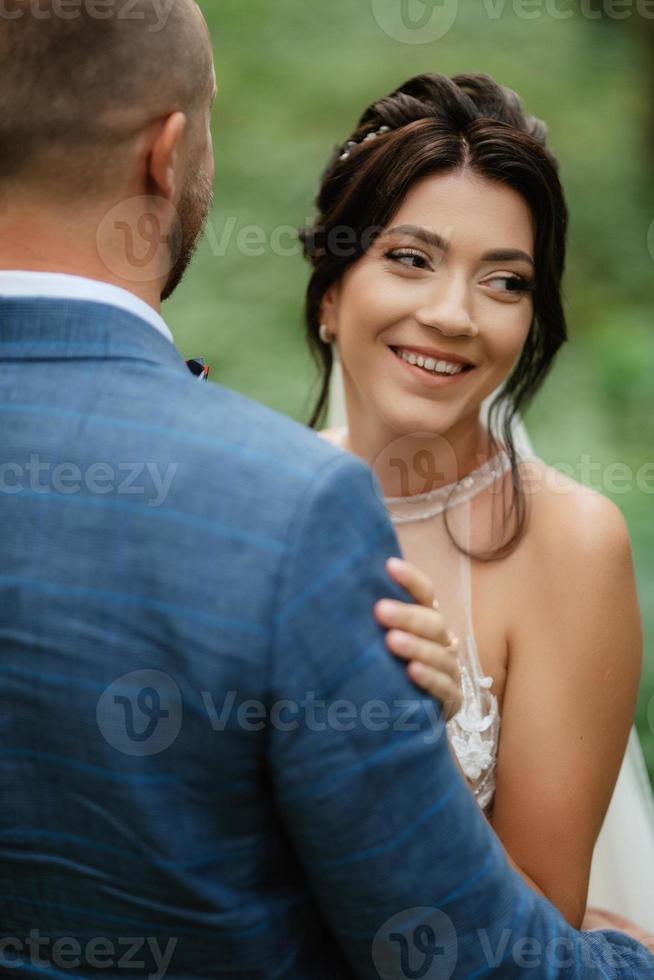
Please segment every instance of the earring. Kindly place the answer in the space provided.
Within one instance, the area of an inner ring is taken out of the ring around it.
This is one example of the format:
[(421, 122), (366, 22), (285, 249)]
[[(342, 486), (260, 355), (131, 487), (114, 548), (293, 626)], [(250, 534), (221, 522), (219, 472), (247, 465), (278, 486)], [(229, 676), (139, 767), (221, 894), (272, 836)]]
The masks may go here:
[(329, 345), (333, 343), (333, 339), (330, 334), (327, 325), (323, 323), (320, 326), (319, 330), (319, 334), (321, 341), (325, 344)]

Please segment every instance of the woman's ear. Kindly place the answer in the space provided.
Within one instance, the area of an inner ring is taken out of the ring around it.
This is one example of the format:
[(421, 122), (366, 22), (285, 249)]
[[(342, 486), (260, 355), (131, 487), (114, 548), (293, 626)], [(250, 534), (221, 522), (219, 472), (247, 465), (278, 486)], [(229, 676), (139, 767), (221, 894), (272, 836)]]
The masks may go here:
[(320, 323), (327, 326), (330, 334), (335, 338), (338, 334), (339, 289), (338, 284), (333, 284), (324, 295), (322, 301), (320, 311)]

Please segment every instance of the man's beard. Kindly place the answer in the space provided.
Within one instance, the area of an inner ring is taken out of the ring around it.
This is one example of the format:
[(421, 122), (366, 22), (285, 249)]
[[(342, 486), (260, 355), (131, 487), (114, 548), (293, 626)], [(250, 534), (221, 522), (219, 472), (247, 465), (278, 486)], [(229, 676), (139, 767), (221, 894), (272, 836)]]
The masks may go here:
[(181, 282), (198, 246), (206, 225), (207, 219), (213, 204), (213, 193), (212, 182), (204, 171), (198, 169), (187, 181), (178, 206), (179, 221), (171, 232), (170, 241), (171, 255), (175, 260), (161, 295), (162, 300), (168, 299)]

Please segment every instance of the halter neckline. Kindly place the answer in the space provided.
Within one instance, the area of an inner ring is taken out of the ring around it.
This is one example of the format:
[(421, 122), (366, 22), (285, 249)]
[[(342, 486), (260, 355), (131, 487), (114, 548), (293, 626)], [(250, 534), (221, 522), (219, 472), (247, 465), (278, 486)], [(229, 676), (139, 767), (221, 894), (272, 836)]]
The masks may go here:
[(500, 449), (497, 454), (459, 480), (422, 494), (384, 498), (390, 517), (394, 524), (399, 524), (428, 519), (467, 502), (479, 493), (491, 486), (510, 469), (511, 463), (509, 455), (504, 449)]
[[(510, 457), (505, 449), (501, 449), (492, 457), (461, 479), (420, 494), (404, 496), (392, 496), (383, 498), (392, 521), (396, 524), (428, 519), (450, 508), (461, 505), (492, 484), (510, 469), (511, 463)], [(341, 428), (338, 432), (339, 444), (343, 446), (347, 428)]]

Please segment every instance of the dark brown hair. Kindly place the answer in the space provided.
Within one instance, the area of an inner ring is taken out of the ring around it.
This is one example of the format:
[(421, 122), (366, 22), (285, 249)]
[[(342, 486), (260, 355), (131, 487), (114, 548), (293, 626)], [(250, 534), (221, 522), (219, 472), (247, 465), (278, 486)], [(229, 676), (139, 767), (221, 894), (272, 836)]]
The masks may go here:
[[(388, 225), (413, 185), (424, 176), (465, 169), (511, 187), (523, 197), (533, 216), (535, 228), (535, 260), (534, 317), (520, 359), (490, 408), (490, 436), (493, 450), (499, 448), (493, 434), (497, 427), (510, 458), (513, 490), (511, 508), (515, 518), (514, 532), (505, 544), (479, 560), (496, 560), (510, 553), (521, 539), (526, 525), (526, 510), (512, 428), (515, 415), (529, 404), (552, 366), (555, 356), (567, 337), (561, 292), (568, 216), (556, 160), (547, 147), (545, 124), (524, 112), (519, 97), (484, 74), (459, 75), (451, 79), (436, 73), (415, 77), (365, 111), (347, 144), (336, 148), (324, 174), (316, 203), (318, 212), (314, 225), (299, 232), (306, 256), (313, 268), (307, 292), (305, 315), (309, 345), (322, 377), (321, 389), (309, 423), (313, 429), (322, 423), (327, 409), (333, 364), (333, 349), (319, 340), (321, 306), (326, 292), (371, 245), (375, 235)], [(390, 129), (368, 140), (364, 138), (383, 127)], [(349, 233), (348, 248), (343, 247), (345, 229)]]

